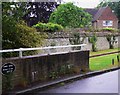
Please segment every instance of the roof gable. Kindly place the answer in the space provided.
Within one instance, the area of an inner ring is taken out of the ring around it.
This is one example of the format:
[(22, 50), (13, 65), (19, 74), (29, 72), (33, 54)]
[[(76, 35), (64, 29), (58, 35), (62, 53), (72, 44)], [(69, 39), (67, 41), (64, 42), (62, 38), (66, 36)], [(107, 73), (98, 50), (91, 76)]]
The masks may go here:
[(99, 18), (103, 13), (106, 8), (107, 7), (103, 7), (99, 8), (99, 9), (93, 18), (93, 21), (95, 21), (99, 19)]
[(93, 18), (92, 21), (101, 20), (118, 20), (116, 16), (112, 11), (110, 7), (102, 7), (98, 9), (85, 9), (85, 11), (92, 15)]
[(106, 7), (98, 19), (101, 20), (118, 20), (117, 15), (116, 17), (115, 13), (113, 13), (110, 7)]

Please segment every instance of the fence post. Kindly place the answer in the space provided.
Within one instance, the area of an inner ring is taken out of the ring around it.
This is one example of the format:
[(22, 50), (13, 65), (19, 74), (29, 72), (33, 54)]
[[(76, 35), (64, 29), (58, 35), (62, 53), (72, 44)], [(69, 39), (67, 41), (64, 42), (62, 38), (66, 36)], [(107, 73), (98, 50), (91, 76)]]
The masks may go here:
[(50, 49), (48, 49), (48, 56), (51, 52)]
[(118, 63), (120, 62), (119, 57), (119, 55), (117, 55), (117, 59)]
[(20, 48), (19, 55), (20, 58), (22, 58), (22, 48)]
[(114, 59), (112, 59), (112, 65), (114, 65)]

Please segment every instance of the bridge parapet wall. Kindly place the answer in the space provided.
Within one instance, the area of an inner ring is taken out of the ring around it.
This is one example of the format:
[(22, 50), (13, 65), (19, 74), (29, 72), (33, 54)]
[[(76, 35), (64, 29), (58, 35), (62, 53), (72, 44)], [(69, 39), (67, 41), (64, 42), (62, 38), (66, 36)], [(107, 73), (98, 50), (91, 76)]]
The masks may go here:
[[(41, 83), (47, 81), (53, 80), (54, 79), (61, 78), (67, 75), (79, 74), (80, 72), (84, 71), (89, 70), (89, 51), (73, 51), (75, 52), (62, 53), (58, 54), (44, 55), (36, 56), (32, 56), (20, 58), (12, 58), (4, 59), (2, 60), (2, 64), (9, 63), (9, 62), (14, 64), (16, 68), (14, 72), (13, 73), (12, 81), (14, 89), (15, 88), (26, 86), (29, 86), (35, 83)], [(5, 79), (6, 81), (4, 74), (3, 76), (3, 83), (5, 86)], [(3, 88), (4, 89), (5, 89), (4, 85)]]

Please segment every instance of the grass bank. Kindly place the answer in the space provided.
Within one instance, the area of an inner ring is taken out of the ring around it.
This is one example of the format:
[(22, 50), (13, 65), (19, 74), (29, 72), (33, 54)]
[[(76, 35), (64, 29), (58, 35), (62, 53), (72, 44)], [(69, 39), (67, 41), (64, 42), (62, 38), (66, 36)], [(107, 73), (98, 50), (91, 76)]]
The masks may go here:
[[(94, 71), (99, 70), (108, 69), (113, 67), (117, 67), (118, 65), (117, 56), (118, 54), (120, 58), (120, 55), (117, 53), (113, 54), (111, 54), (97, 57), (91, 58), (90, 57), (89, 67), (90, 65), (90, 70)], [(114, 66), (112, 63), (112, 59), (114, 59)]]

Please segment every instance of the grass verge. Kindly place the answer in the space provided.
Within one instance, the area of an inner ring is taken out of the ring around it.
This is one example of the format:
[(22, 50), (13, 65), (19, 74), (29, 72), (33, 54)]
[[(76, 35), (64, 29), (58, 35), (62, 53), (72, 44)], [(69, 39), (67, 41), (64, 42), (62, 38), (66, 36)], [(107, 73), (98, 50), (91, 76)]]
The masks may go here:
[[(90, 63), (89, 61), (90, 66), (90, 70), (94, 71), (99, 70), (109, 69), (110, 68), (119, 66), (118, 65), (117, 56), (118, 54), (120, 58), (120, 55), (117, 53), (114, 54), (111, 54), (97, 57), (91, 58), (90, 59)], [(112, 63), (112, 59), (114, 59), (114, 66)]]

